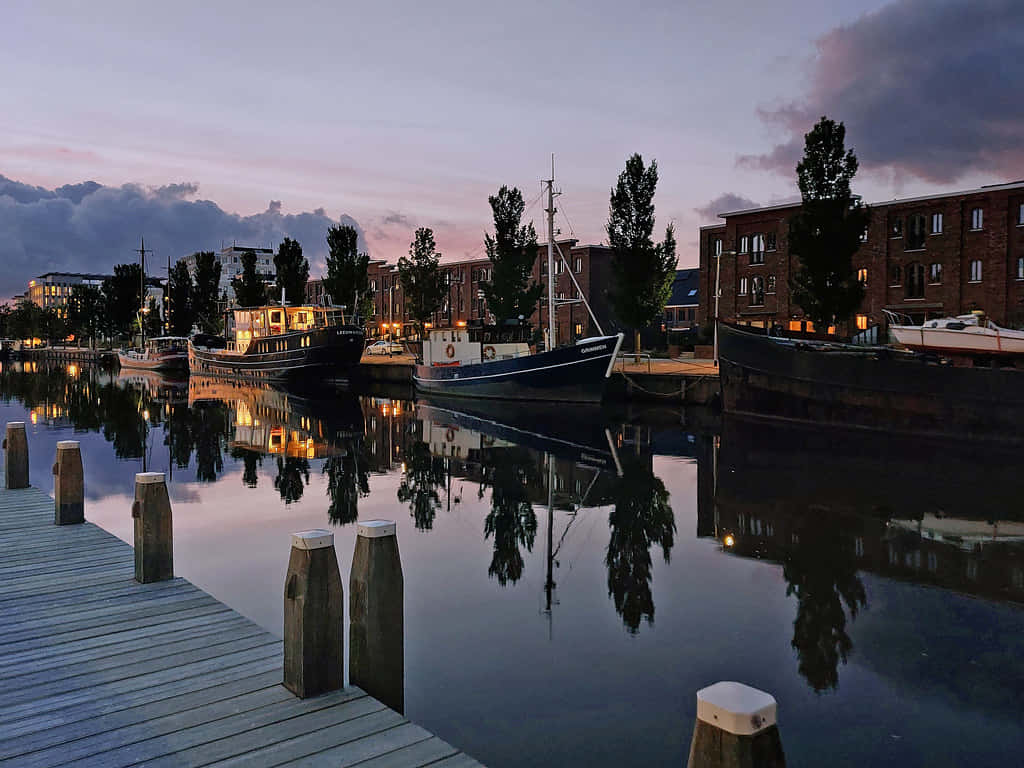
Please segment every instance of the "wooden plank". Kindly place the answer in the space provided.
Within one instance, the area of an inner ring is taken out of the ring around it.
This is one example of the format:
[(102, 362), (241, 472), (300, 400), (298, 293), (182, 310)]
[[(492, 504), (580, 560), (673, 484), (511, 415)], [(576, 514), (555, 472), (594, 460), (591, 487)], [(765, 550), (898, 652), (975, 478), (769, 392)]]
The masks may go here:
[(4, 620), (10, 633), (23, 629), (28, 625), (41, 626), (55, 626), (102, 616), (121, 615), (126, 608), (142, 608), (155, 603), (172, 603), (209, 596), (187, 582), (181, 582), (167, 589), (151, 591), (140, 591), (135, 594), (128, 592), (126, 597), (119, 599), (101, 598), (94, 601), (52, 606), (46, 603), (46, 596), (42, 595), (35, 608), (25, 608), (25, 603), (12, 607), (0, 609), (0, 615)]
[(459, 754), (430, 764), (431, 768), (482, 768), (480, 763), (465, 753)]
[[(186, 582), (182, 579), (177, 579), (144, 585), (140, 585), (131, 578), (118, 582), (48, 594), (45, 598), (41, 609), (49, 609), (60, 606), (94, 603), (120, 596), (129, 597), (141, 592), (155, 592), (180, 589)], [(22, 615), (32, 615), (33, 610), (40, 607), (40, 599), (26, 596), (20, 598), (0, 603), (0, 615), (8, 615), (16, 609), (20, 610)]]
[[(329, 727), (213, 764), (217, 768), (233, 768), (244, 765), (259, 765), (263, 767), (282, 766), (302, 766), (306, 768), (316, 768), (320, 766), (349, 766), (386, 755), (432, 738), (430, 733), (418, 726), (405, 722), (367, 736), (340, 744), (333, 728)], [(450, 749), (440, 757), (456, 752)], [(399, 763), (399, 765), (411, 765), (414, 763)]]

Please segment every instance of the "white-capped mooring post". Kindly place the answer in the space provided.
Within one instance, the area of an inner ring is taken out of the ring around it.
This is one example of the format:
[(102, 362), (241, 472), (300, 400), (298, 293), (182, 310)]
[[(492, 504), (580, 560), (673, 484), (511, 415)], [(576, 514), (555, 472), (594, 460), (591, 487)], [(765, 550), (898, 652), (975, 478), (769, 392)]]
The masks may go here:
[(29, 460), (25, 422), (8, 422), (6, 426), (6, 433), (3, 443), (5, 451), (5, 481), (7, 489), (21, 489), (29, 487)]
[(84, 475), (79, 441), (58, 441), (56, 448), (56, 458), (53, 466), (54, 484), (55, 516), (54, 521), (56, 525), (68, 525), (84, 523)]
[(164, 473), (156, 472), (136, 473), (135, 498), (132, 508), (132, 516), (134, 520), (135, 580), (141, 583), (148, 583), (173, 579), (172, 512)]
[(351, 682), (399, 713), (404, 712), (404, 592), (403, 577), (395, 522), (383, 520), (359, 521), (350, 578), (349, 631), (350, 649), (349, 676)]
[(284, 659), (283, 682), (285, 687), (301, 698), (305, 698), (344, 688), (343, 589), (335, 550), (333, 533), (325, 530), (311, 530), (292, 534), (290, 555), (284, 593)]
[(697, 717), (689, 755), (688, 768), (784, 768), (785, 760), (777, 724), (777, 702), (770, 694), (737, 682), (719, 682), (697, 691)]

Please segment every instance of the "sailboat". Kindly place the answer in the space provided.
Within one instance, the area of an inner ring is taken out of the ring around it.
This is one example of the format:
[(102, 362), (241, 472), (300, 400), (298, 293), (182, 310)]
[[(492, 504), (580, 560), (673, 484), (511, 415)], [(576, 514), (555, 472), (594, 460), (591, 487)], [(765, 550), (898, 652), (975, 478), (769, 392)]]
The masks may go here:
[[(548, 318), (547, 337), (544, 351), (536, 352), (530, 349), (531, 333), (529, 326), (520, 321), (500, 326), (462, 327), (432, 330), (424, 343), (422, 359), (415, 365), (413, 379), (418, 391), (443, 395), (495, 399), (570, 402), (600, 402), (623, 340), (623, 334), (605, 335), (584, 296), (583, 301), (601, 335), (577, 340), (575, 344), (558, 347), (556, 338), (554, 274), (555, 245), (554, 168), (551, 177), (544, 181), (547, 188), (547, 268)], [(571, 278), (572, 272), (559, 248), (558, 254)]]
[(165, 336), (155, 337), (147, 340), (145, 334), (145, 315), (149, 311), (146, 304), (145, 257), (146, 250), (143, 237), (140, 248), (140, 288), (141, 304), (138, 316), (140, 327), (140, 346), (136, 348), (118, 350), (118, 363), (123, 368), (140, 369), (158, 371), (187, 370), (188, 365), (187, 346), (188, 341), (186, 337)]

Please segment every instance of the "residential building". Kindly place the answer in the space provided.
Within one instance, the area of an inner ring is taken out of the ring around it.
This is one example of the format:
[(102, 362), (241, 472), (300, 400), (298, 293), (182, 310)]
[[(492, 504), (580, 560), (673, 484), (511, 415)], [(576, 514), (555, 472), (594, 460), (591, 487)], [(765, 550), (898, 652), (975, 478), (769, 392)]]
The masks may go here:
[(62, 316), (66, 317), (68, 300), (75, 286), (86, 285), (100, 287), (108, 275), (87, 273), (75, 273), (49, 272), (30, 280), (24, 297), (43, 308), (53, 308)]
[[(276, 268), (274, 264), (274, 251), (270, 248), (243, 246), (233, 244), (222, 249), (214, 255), (221, 268), (220, 280), (218, 286), (218, 296), (227, 296), (227, 304), (233, 304), (235, 296), (231, 281), (235, 278), (241, 277), (243, 267), (241, 261), (241, 256), (247, 253), (254, 253), (256, 257), (256, 269), (263, 276), (265, 283), (272, 283), (276, 276)], [(196, 253), (183, 257), (193, 281), (196, 274)]]
[[(849, 333), (875, 325), (885, 325), (884, 309), (900, 313), (919, 321), (936, 316), (957, 315), (980, 309), (1001, 325), (1024, 323), (1024, 181), (986, 186), (971, 190), (871, 203), (872, 217), (852, 264), (865, 286), (865, 298), (847, 328), (837, 329)], [(789, 283), (799, 261), (788, 249), (788, 221), (800, 209), (800, 202), (722, 213), (723, 223), (700, 228), (699, 321), (704, 322), (714, 314), (716, 254), (722, 254), (720, 268), (720, 316), (725, 321), (762, 327), (778, 324), (792, 331), (828, 331), (814, 328), (791, 298)]]
[(686, 330), (696, 327), (698, 323), (697, 319), (699, 304), (699, 294), (700, 278), (699, 269), (677, 269), (672, 288), (672, 292), (665, 308), (663, 323), (665, 330)]

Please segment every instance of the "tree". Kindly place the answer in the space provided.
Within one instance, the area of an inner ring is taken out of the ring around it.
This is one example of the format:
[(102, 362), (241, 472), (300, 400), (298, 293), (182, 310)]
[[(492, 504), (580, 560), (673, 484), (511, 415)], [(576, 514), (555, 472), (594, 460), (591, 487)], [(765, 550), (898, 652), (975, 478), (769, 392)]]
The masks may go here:
[(339, 455), (330, 457), (325, 461), (322, 472), (328, 476), (327, 492), (330, 502), (328, 509), (328, 517), (331, 522), (337, 524), (346, 524), (354, 522), (358, 519), (358, 498), (370, 495), (369, 474), (362, 439), (352, 441), (348, 450)]
[(489, 197), (495, 228), (494, 236), (485, 233), (485, 244), (487, 255), (492, 264), (492, 280), (478, 283), (490, 311), (498, 324), (520, 317), (529, 318), (534, 312), (543, 289), (541, 285), (531, 281), (532, 270), (537, 257), (537, 236), (532, 223), (522, 226), (521, 221), (524, 210), (524, 203), (520, 189), (501, 186), (497, 195)]
[(367, 272), (369, 263), (369, 254), (358, 251), (358, 231), (350, 225), (337, 225), (329, 228), (327, 234), (327, 242), (329, 251), (326, 262), (327, 275), (324, 281), (326, 291), (334, 304), (346, 306), (350, 311), (367, 317), (373, 313), (363, 314), (363, 299), (370, 297), (372, 306), (372, 294), (369, 289)]
[(193, 307), (193, 284), (187, 265), (184, 260), (178, 260), (171, 269), (169, 280), (169, 296), (168, 307), (170, 335), (185, 336), (190, 335), (195, 319)]
[(852, 258), (870, 221), (870, 210), (851, 194), (850, 184), (859, 166), (854, 151), (845, 149), (845, 126), (823, 117), (805, 137), (805, 155), (796, 168), (803, 206), (789, 221), (789, 251), (798, 258), (798, 267), (790, 282), (793, 299), (818, 328), (826, 329), (849, 318), (863, 300), (864, 286), (856, 277)]
[(417, 530), (431, 530), (437, 513), (442, 508), (438, 489), (443, 486), (445, 479), (443, 459), (432, 456), (428, 443), (416, 440), (411, 446), (407, 456), (406, 465), (407, 469), (403, 474), (397, 492), (397, 498), (399, 502), (408, 504), (416, 526)]
[(302, 254), (302, 248), (299, 242), (286, 237), (278, 247), (278, 253), (273, 257), (276, 270), (276, 286), (278, 295), (284, 290), (286, 302), (290, 304), (301, 304), (305, 302), (305, 290), (309, 275), (309, 264)]
[(12, 311), (11, 306), (4, 304), (0, 306), (0, 338), (7, 338), (11, 336), (9, 322)]
[(88, 338), (94, 347), (96, 336), (102, 332), (103, 325), (104, 299), (102, 292), (97, 286), (83, 285), (74, 285), (68, 300), (68, 321), (69, 331), (75, 335), (77, 339)]
[(142, 317), (145, 329), (145, 334), (147, 338), (151, 338), (161, 335), (163, 330), (163, 324), (161, 319), (157, 302), (154, 296), (150, 296)]
[(244, 307), (252, 307), (264, 305), (266, 301), (266, 287), (261, 274), (257, 269), (257, 257), (254, 251), (243, 251), (241, 257), (242, 273), (240, 278), (233, 278), (231, 282), (237, 305)]
[(674, 228), (670, 223), (666, 228), (664, 241), (657, 245), (652, 239), (655, 221), (653, 200), (658, 180), (657, 164), (654, 159), (646, 169), (641, 155), (637, 153), (629, 158), (610, 195), (609, 217), (606, 229), (612, 251), (611, 268), (612, 277), (609, 297), (614, 313), (621, 323), (635, 331), (635, 350), (640, 350), (640, 331), (661, 316), (670, 294), (677, 264)]
[(496, 578), (502, 587), (515, 583), (522, 577), (525, 563), (519, 547), (524, 546), (528, 552), (532, 551), (537, 529), (537, 520), (529, 495), (529, 487), (535, 487), (538, 481), (536, 468), (528, 449), (517, 446), (488, 451), (481, 459), (487, 479), (479, 488), (480, 499), (488, 486), (491, 491), (491, 508), (484, 522), (485, 540), (494, 537), (492, 560), (488, 570), (489, 576)]
[(66, 322), (57, 309), (53, 307), (47, 307), (42, 311), (40, 326), (41, 334), (51, 345), (57, 341), (61, 341), (65, 340), (68, 334), (68, 327)]
[(129, 336), (142, 306), (141, 283), (141, 267), (137, 264), (120, 264), (114, 266), (114, 274), (103, 281), (102, 290), (104, 298), (106, 321), (112, 336)]
[(19, 340), (32, 339), (40, 336), (42, 323), (42, 309), (28, 298), (18, 301), (9, 318), (8, 324), (11, 335)]
[(308, 485), (310, 478), (310, 467), (309, 462), (306, 458), (294, 457), (277, 457), (277, 475), (274, 480), (274, 487), (286, 505), (299, 501), (303, 495), (305, 485)]
[(214, 252), (199, 252), (194, 255), (196, 265), (194, 287), (191, 306), (195, 322), (202, 333), (215, 333), (219, 332), (221, 325), (217, 306), (218, 290), (221, 274), (221, 266)]
[(416, 230), (414, 241), (410, 245), (409, 257), (402, 257), (398, 262), (398, 270), (406, 306), (417, 325), (421, 338), (426, 321), (441, 307), (445, 289), (439, 269), (439, 261), (441, 254), (437, 252), (433, 232), (428, 228), (421, 228)]

